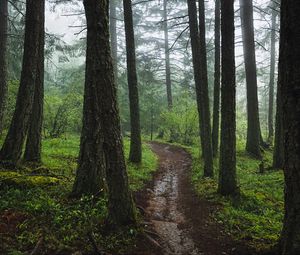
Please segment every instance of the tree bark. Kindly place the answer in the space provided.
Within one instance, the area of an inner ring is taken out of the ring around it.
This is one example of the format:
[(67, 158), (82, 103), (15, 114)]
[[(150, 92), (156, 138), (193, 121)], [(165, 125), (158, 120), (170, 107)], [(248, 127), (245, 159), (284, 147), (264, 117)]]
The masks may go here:
[(111, 46), (112, 56), (114, 68), (114, 71), (115, 81), (117, 85), (118, 71), (118, 64), (117, 62), (118, 58), (117, 49), (118, 51), (117, 38), (117, 0), (110, 0), (110, 14), (109, 18), (110, 22), (110, 32)]
[(274, 135), (274, 126), (273, 122), (274, 116), (274, 92), (275, 76), (275, 72), (276, 52), (276, 21), (277, 13), (276, 9), (272, 9), (272, 15), (271, 36), (271, 54), (270, 69), (270, 73), (269, 94), (269, 99), (268, 120), (268, 140), (271, 144), (272, 143)]
[(285, 255), (293, 255), (300, 254), (300, 89), (299, 85), (300, 75), (300, 22), (299, 18), (300, 12), (300, 2), (296, 0), (281, 1), (281, 28), (280, 51), (280, 67), (279, 71), (281, 79), (280, 92), (281, 90), (284, 142), (284, 165), (285, 187), (285, 211), (284, 222), (280, 242), (280, 254)]
[(131, 162), (137, 163), (141, 162), (142, 158), (141, 139), (140, 117), (139, 106), (139, 101), (138, 86), (136, 66), (135, 44), (133, 24), (132, 7), (131, 0), (123, 0), (124, 12), (125, 34), (126, 40), (127, 62), (127, 71), (129, 94), (130, 111), (131, 131), (131, 138), (129, 158)]
[[(171, 75), (170, 59), (169, 42), (168, 23), (168, 21), (167, 0), (164, 0), (163, 5), (163, 20), (164, 38), (165, 58), (165, 62), (166, 86), (167, 98), (168, 110), (171, 111), (173, 106), (172, 88)], [(171, 127), (170, 134), (170, 142), (172, 142), (177, 139), (176, 138), (175, 130)]]
[[(281, 95), (281, 85), (282, 81), (281, 78), (281, 74), (282, 73), (278, 72), (277, 92), (276, 105), (276, 110), (275, 131), (274, 147), (273, 160), (273, 168), (276, 169), (283, 169), (284, 159), (284, 150), (283, 135), (284, 137), (283, 130), (283, 123)], [(279, 61), (278, 68), (279, 71), (281, 68), (280, 66), (282, 61)], [(280, 3), (282, 1), (279, 1), (279, 5)]]
[(35, 83), (34, 99), (32, 111), (30, 119), (30, 124), (27, 136), (27, 140), (24, 155), (24, 161), (30, 162), (41, 163), (42, 136), (43, 116), (44, 92), (44, 57), (45, 35), (45, 4), (43, 1), (43, 5), (40, 11), (40, 24), (38, 53), (37, 68)]
[[(282, 169), (283, 167), (284, 160), (284, 156), (283, 129), (283, 123), (281, 95), (281, 75), (279, 72), (278, 77), (277, 90), (276, 109), (276, 113), (275, 134), (274, 144), (273, 163), (273, 168), (276, 169)], [(280, 68), (281, 63), (279, 61), (279, 70)]]
[(211, 130), (211, 118), (209, 102), (208, 81), (207, 59), (206, 44), (206, 38), (205, 15), (205, 4), (204, 0), (199, 0), (199, 21), (200, 55), (200, 76), (201, 80), (200, 83), (201, 85), (200, 92), (202, 108), (202, 115), (203, 117), (201, 122), (203, 126), (203, 134), (201, 138), (203, 145), (203, 157), (205, 162), (204, 169), (204, 175), (208, 177), (213, 177), (213, 162)]
[(259, 113), (258, 105), (257, 84), (257, 74), (256, 67), (255, 46), (254, 36), (253, 17), (253, 7), (252, 0), (240, 0), (240, 8), (242, 28), (242, 32), (244, 51), (244, 56), (246, 76), (247, 94), (247, 134), (246, 151), (255, 157), (261, 160), (261, 152), (260, 148), (261, 138), (260, 128)]
[(105, 9), (105, 3), (100, 4), (98, 1), (84, 1), (85, 10), (87, 25), (87, 39), (86, 62), (84, 98), (83, 117), (83, 124), (81, 136), (79, 159), (73, 191), (73, 196), (79, 196), (83, 194), (98, 194), (105, 186), (105, 161), (103, 145), (104, 141), (104, 129), (102, 125), (101, 114), (102, 109), (101, 105), (102, 89), (108, 78), (106, 76), (111, 74), (106, 72), (108, 68), (107, 60), (109, 52), (105, 44), (106, 40), (102, 36), (109, 34), (104, 29), (105, 23), (107, 23), (106, 18), (103, 14), (106, 14)]
[(164, 0), (163, 5), (163, 16), (164, 20), (163, 24), (164, 30), (164, 37), (165, 53), (165, 57), (166, 77), (166, 84), (167, 96), (168, 108), (171, 109), (172, 109), (173, 102), (172, 97), (172, 91), (171, 76), (170, 59), (169, 44), (168, 25), (167, 4), (167, 0)]
[(0, 160), (5, 161), (9, 161), (13, 164), (16, 164), (19, 160), (21, 156), (24, 143), (28, 129), (30, 116), (31, 114), (33, 102), (35, 86), (34, 86), (36, 77), (37, 69), (38, 50), (41, 19), (40, 15), (40, 11), (44, 3), (44, 0), (27, 0), (26, 5), (25, 32), (24, 49), (23, 61), (20, 85), (17, 98), (15, 111), (12, 120), (9, 130), (0, 153)]
[(221, 0), (221, 26), (222, 40), (221, 44), (222, 60), (222, 74), (221, 97), (221, 127), (220, 162), (218, 192), (223, 195), (234, 195), (238, 193), (236, 174), (236, 100), (236, 92), (235, 88), (236, 84), (235, 77), (235, 54), (234, 31), (234, 0)]
[(215, 54), (215, 61), (214, 82), (214, 95), (213, 116), (212, 141), (213, 155), (213, 157), (216, 157), (218, 153), (219, 139), (220, 108), (220, 53), (221, 55), (220, 48), (220, 0), (215, 0)]
[[(77, 183), (80, 179), (86, 182), (87, 186), (91, 186), (95, 187), (95, 191), (99, 190), (99, 186), (95, 185), (104, 169), (106, 174), (108, 190), (108, 223), (113, 226), (117, 227), (121, 225), (136, 224), (136, 218), (135, 209), (129, 187), (121, 135), (119, 112), (117, 105), (117, 93), (114, 78), (114, 73), (111, 55), (109, 37), (109, 17), (108, 13), (109, 5), (109, 0), (84, 0), (84, 4), (87, 21), (87, 49), (86, 72), (85, 104), (84, 109), (84, 125), (81, 140), (81, 150), (80, 161), (83, 162), (85, 158), (91, 161), (86, 163), (85, 170), (82, 162), (78, 164)], [(84, 173), (88, 171), (89, 182), (86, 180)], [(74, 192), (78, 191), (77, 190), (75, 181)], [(87, 110), (95, 108), (93, 112)], [(93, 171), (89, 168), (92, 167)]]
[(201, 7), (200, 23), (200, 36), (198, 30), (197, 13), (196, 0), (187, 0), (188, 5), (188, 9), (190, 32), (192, 51), (192, 55), (194, 70), (194, 77), (196, 89), (197, 105), (199, 117), (199, 123), (201, 142), (202, 151), (204, 160), (204, 176), (211, 177), (213, 176), (213, 159), (212, 154), (211, 131), (210, 121), (209, 104), (208, 91), (207, 72), (206, 53), (205, 30), (204, 3)]
[(0, 3), (0, 135), (1, 135), (4, 127), (3, 126), (3, 119), (5, 108), (7, 92), (8, 87), (7, 84), (7, 40), (8, 18), (8, 1), (6, 0), (1, 0)]

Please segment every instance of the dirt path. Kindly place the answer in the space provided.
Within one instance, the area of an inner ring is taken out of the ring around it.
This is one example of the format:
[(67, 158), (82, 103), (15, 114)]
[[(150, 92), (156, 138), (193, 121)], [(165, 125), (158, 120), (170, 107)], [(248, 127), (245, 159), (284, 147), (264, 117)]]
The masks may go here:
[[(158, 155), (160, 163), (159, 169), (154, 179), (151, 189), (148, 189), (147, 202), (145, 205), (147, 217), (153, 231), (160, 237), (155, 239), (160, 243), (161, 247), (160, 251), (152, 252), (151, 254), (202, 255), (216, 255), (237, 254), (241, 255), (254, 253), (245, 246), (232, 240), (229, 236), (225, 234), (221, 226), (214, 222), (211, 216), (212, 211), (217, 210), (217, 205), (207, 201), (201, 201), (195, 194), (190, 183), (190, 170), (192, 162), (189, 154), (182, 149), (177, 147), (158, 143), (151, 143), (150, 145), (153, 151)], [(149, 252), (143, 254), (150, 254)]]

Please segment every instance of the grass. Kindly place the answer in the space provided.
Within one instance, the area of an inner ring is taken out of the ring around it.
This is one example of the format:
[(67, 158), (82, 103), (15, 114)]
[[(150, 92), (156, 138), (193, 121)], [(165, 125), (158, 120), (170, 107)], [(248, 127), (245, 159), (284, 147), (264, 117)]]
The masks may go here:
[[(130, 228), (123, 229), (110, 235), (103, 233), (102, 227), (107, 215), (106, 198), (96, 199), (91, 196), (86, 196), (77, 201), (67, 198), (71, 191), (76, 169), (79, 146), (79, 136), (71, 136), (66, 139), (47, 139), (43, 141), (43, 166), (36, 169), (25, 167), (16, 172), (6, 171), (0, 171), (0, 254), (8, 254), (12, 255), (25, 254), (32, 250), (40, 238), (44, 238), (43, 250), (45, 254), (71, 254), (76, 251), (93, 252), (92, 246), (87, 234), (91, 233), (99, 246), (104, 249), (113, 253), (122, 253), (134, 245), (138, 230)], [(143, 163), (136, 165), (128, 163), (128, 170), (130, 187), (134, 192), (142, 189), (145, 183), (152, 178), (152, 173), (157, 167), (157, 159), (148, 146), (143, 144)], [(129, 141), (124, 140), (125, 155), (129, 154)], [(39, 176), (45, 173), (52, 176)], [(32, 175), (32, 171), (37, 174)]]
[[(220, 204), (220, 210), (214, 213), (213, 217), (219, 222), (224, 225), (226, 231), (232, 235), (235, 239), (244, 240), (258, 251), (268, 249), (275, 245), (278, 240), (282, 226), (284, 208), (283, 195), (284, 179), (282, 171), (276, 171), (268, 170), (263, 174), (259, 174), (259, 166), (260, 162), (250, 157), (245, 153), (243, 144), (238, 144), (237, 149), (237, 173), (241, 196), (235, 199), (225, 198), (217, 194), (218, 171), (217, 166), (219, 162), (215, 161), (215, 179), (211, 179), (203, 178), (203, 166), (199, 156), (200, 151), (196, 148), (189, 148), (193, 157), (192, 182), (199, 196), (216, 202)], [(264, 161), (266, 166), (271, 166), (272, 152), (267, 150), (264, 154)]]

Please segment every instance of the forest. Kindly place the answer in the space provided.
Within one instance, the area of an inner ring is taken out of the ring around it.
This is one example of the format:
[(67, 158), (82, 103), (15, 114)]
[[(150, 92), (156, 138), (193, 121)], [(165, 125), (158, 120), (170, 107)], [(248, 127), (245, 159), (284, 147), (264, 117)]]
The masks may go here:
[(300, 255), (300, 0), (0, 0), (0, 255), (11, 255), (274, 255)]

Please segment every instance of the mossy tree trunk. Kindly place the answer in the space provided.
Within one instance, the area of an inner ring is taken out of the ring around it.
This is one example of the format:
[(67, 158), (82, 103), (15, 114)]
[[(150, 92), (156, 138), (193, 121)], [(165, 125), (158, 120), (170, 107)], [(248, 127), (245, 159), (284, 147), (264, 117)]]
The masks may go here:
[(21, 157), (23, 147), (27, 133), (31, 114), (34, 96), (36, 75), (37, 73), (37, 64), (40, 34), (41, 18), (40, 14), (44, 4), (44, 0), (28, 0), (26, 4), (25, 31), (24, 48), (22, 70), (19, 90), (17, 97), (16, 105), (11, 124), (9, 128), (8, 132), (0, 153), (0, 160), (4, 161), (8, 161), (13, 164), (17, 163)]
[(240, 0), (240, 11), (242, 28), (242, 32), (244, 53), (245, 70), (246, 76), (247, 98), (247, 134), (246, 151), (256, 158), (261, 159), (261, 150), (260, 148), (261, 138), (258, 103), (257, 84), (257, 74), (256, 67), (255, 46), (254, 36), (253, 17), (253, 7), (252, 0)]
[(234, 0), (221, 0), (221, 23), (222, 45), (221, 49), (222, 55), (222, 74), (221, 97), (221, 125), (220, 162), (219, 177), (218, 192), (223, 195), (235, 195), (237, 192), (236, 163), (236, 92), (235, 85), (236, 87), (235, 74), (235, 55), (234, 32)]
[(27, 136), (27, 140), (24, 155), (24, 160), (27, 162), (41, 163), (42, 136), (43, 116), (44, 92), (44, 57), (45, 35), (45, 4), (43, 1), (43, 5), (40, 11), (40, 24), (38, 53), (37, 66), (37, 70), (35, 82), (35, 86), (33, 106), (31, 115), (30, 120), (30, 124)]
[(139, 96), (138, 89), (138, 85), (136, 65), (135, 43), (133, 22), (132, 5), (131, 0), (123, 0), (124, 14), (125, 32), (126, 42), (127, 64), (127, 72), (129, 95), (130, 113), (131, 137), (129, 159), (132, 162), (137, 163), (141, 162), (142, 158), (141, 134), (140, 121)]
[(221, 53), (220, 48), (220, 24), (221, 26), (220, 19), (220, 0), (216, 0), (215, 3), (215, 43), (214, 41), (215, 49), (215, 60), (214, 69), (215, 67), (214, 74), (214, 91), (213, 118), (212, 139), (213, 156), (216, 157), (218, 153), (219, 140), (220, 110), (220, 56)]
[(281, 28), (280, 51), (280, 64), (279, 73), (281, 81), (280, 92), (281, 90), (284, 142), (284, 164), (285, 188), (284, 197), (285, 195), (285, 211), (284, 222), (280, 242), (280, 254), (285, 255), (293, 255), (300, 254), (300, 87), (299, 83), (300, 79), (300, 21), (299, 17), (300, 13), (300, 2), (297, 0), (289, 0), (287, 1), (281, 1)]
[(1, 0), (0, 3), (0, 135), (2, 134), (3, 128), (3, 117), (5, 109), (6, 100), (8, 84), (7, 86), (7, 39), (8, 17), (8, 1), (6, 0)]
[(200, 6), (201, 12), (200, 23), (200, 35), (198, 29), (197, 13), (196, 0), (187, 0), (190, 32), (191, 43), (192, 49), (192, 55), (194, 71), (194, 76), (196, 91), (198, 113), (199, 115), (199, 123), (201, 142), (202, 151), (204, 160), (204, 176), (209, 177), (213, 177), (213, 160), (212, 153), (211, 132), (209, 104), (208, 92), (207, 71), (206, 54), (205, 31), (205, 17), (203, 17), (204, 11), (204, 1), (202, 7)]

